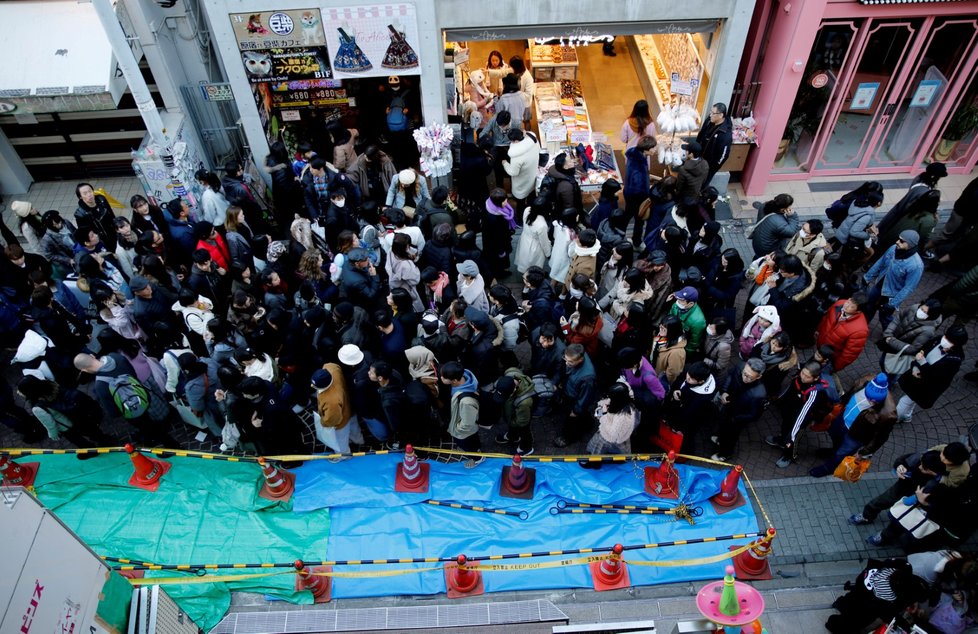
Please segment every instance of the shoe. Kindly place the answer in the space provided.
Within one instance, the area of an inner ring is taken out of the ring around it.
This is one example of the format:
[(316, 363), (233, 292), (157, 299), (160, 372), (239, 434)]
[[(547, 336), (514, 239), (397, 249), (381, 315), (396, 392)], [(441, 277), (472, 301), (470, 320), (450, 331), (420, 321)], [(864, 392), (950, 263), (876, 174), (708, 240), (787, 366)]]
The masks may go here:
[(934, 260), (938, 257), (935, 252), (931, 250), (925, 250), (921, 256), (925, 261), (930, 261)]
[(867, 544), (877, 547), (882, 547), (883, 543), (882, 533), (877, 533), (865, 539)]
[(793, 461), (789, 459), (782, 457), (776, 463), (776, 467), (783, 469), (789, 467)]
[(516, 453), (522, 457), (524, 457), (529, 456), (535, 453), (535, 449), (531, 447), (530, 449), (524, 452), (524, 451), (518, 448)]
[(726, 462), (728, 461), (728, 457), (719, 455), (720, 454), (714, 454), (710, 456), (711, 460), (719, 462)]
[(862, 513), (852, 514), (848, 519), (848, 522), (852, 525), (865, 525), (869, 524), (873, 521), (864, 517)]
[(479, 458), (475, 459), (470, 459), (465, 462), (463, 466), (467, 469), (472, 469), (484, 462), (485, 458), (484, 456), (480, 456)]
[(710, 437), (710, 439), (713, 444), (717, 445), (719, 444), (718, 439), (720, 438), (716, 435), (714, 435)]
[(508, 438), (508, 432), (506, 433), (497, 435), (495, 438), (495, 442), (499, 444), (507, 444), (513, 442), (512, 440)]
[(968, 381), (974, 382), (978, 382), (978, 369), (967, 373), (963, 375), (963, 378)]
[(485, 429), (487, 430), (492, 429), (493, 425), (492, 424), (486, 425), (482, 424), (478, 424), (478, 427), (481, 429)]
[(783, 449), (785, 446), (782, 436), (771, 435), (765, 437), (765, 443), (773, 447)]
[(553, 445), (558, 448), (562, 448), (567, 447), (568, 443), (566, 439), (562, 436), (557, 436), (553, 441)]
[(397, 442), (393, 442), (391, 443), (385, 443), (385, 446), (387, 450), (392, 451), (399, 451), (401, 448), (401, 443)]
[(819, 478), (829, 475), (829, 470), (822, 465), (812, 468), (809, 472), (810, 477)]

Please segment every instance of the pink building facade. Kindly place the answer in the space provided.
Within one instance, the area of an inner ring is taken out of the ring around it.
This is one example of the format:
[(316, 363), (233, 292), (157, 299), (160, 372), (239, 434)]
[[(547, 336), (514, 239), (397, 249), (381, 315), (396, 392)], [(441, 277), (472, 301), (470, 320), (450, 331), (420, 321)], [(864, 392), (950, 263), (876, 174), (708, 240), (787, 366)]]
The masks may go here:
[(969, 173), (978, 161), (978, 0), (759, 0), (741, 69), (740, 83), (759, 83), (752, 109), (757, 122), (758, 144), (749, 155), (741, 178), (747, 195), (761, 195), (769, 182), (861, 174), (918, 174), (929, 162), (944, 161), (951, 173)]

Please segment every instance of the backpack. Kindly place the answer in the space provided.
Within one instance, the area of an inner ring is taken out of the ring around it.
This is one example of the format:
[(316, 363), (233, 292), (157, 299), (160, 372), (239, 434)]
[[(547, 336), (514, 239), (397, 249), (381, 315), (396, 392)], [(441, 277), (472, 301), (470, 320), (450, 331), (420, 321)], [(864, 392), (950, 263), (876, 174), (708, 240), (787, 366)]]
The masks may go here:
[(556, 393), (556, 387), (549, 377), (544, 374), (538, 374), (531, 377), (530, 378), (533, 383), (533, 391), (515, 399), (515, 404), (518, 405), (522, 402), (530, 398), (535, 398), (539, 400), (551, 400)]
[(146, 413), (149, 407), (149, 394), (146, 388), (134, 376), (124, 375), (116, 377), (97, 377), (96, 380), (106, 383), (117, 408), (124, 418), (128, 420), (137, 418)]
[(851, 198), (847, 200), (843, 197), (833, 202), (829, 207), (825, 209), (825, 215), (831, 222), (833, 228), (837, 228), (845, 221), (848, 216), (850, 207), (852, 202)]
[(521, 311), (503, 316), (500, 319), (500, 323), (503, 325), (517, 318), (519, 326), (518, 328), (517, 343), (520, 343), (528, 340), (530, 335), (530, 330), (525, 321), (522, 309)]
[(406, 106), (404, 96), (399, 94), (394, 96), (390, 103), (389, 110), (387, 113), (386, 118), (388, 129), (392, 132), (397, 132), (409, 130), (409, 121), (403, 110)]
[(556, 210), (556, 191), (558, 183), (558, 179), (547, 173), (543, 178), (538, 188), (537, 197), (542, 197), (546, 201), (543, 207), (545, 217), (549, 220), (560, 217), (560, 210)]

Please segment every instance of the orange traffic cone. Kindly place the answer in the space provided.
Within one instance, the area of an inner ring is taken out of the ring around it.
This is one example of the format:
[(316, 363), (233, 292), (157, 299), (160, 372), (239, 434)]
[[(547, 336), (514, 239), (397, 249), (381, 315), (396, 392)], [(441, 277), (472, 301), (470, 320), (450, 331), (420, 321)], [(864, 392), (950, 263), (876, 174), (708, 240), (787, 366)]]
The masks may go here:
[[(765, 537), (760, 538), (751, 544), (750, 548), (733, 559), (733, 561), (739, 579), (766, 580), (772, 579), (771, 569), (767, 559), (772, 551), (771, 543), (776, 534), (774, 527), (768, 529)], [(732, 546), (728, 550), (737, 550), (740, 546)]]
[(466, 566), (467, 559), (464, 554), (458, 556), (455, 563), (447, 563), (444, 567), (448, 598), (459, 598), (467, 596), (475, 596), (485, 594), (481, 571), (471, 569)]
[(172, 465), (168, 462), (148, 457), (135, 450), (131, 444), (126, 444), (125, 448), (135, 468), (134, 474), (130, 478), (128, 483), (132, 486), (155, 492), (159, 489), (161, 477), (168, 472)]
[(33, 486), (40, 464), (35, 462), (25, 463), (16, 463), (5, 454), (0, 457), (0, 474), (3, 486), (21, 486), (27, 488)]
[(271, 500), (275, 500), (288, 501), (292, 496), (295, 486), (295, 475), (283, 469), (280, 469), (267, 463), (264, 457), (258, 457), (258, 463), (261, 468), (264, 481), (258, 496)]
[(395, 480), (395, 492), (427, 493), (429, 487), (429, 476), (430, 464), (419, 462), (412, 445), (408, 444), (405, 449), (403, 462), (397, 466)]
[(296, 591), (308, 590), (312, 592), (314, 599), (314, 603), (325, 603), (331, 600), (332, 577), (316, 575), (312, 573), (329, 572), (333, 571), (331, 566), (319, 566), (311, 569), (307, 568), (302, 560), (295, 560), (294, 565), (297, 572), (295, 587)]
[(523, 499), (532, 499), (535, 485), (535, 469), (525, 468), (522, 462), (522, 457), (518, 454), (513, 457), (512, 466), (503, 466), (499, 494), (504, 497)]
[(645, 491), (650, 494), (662, 498), (679, 499), (679, 477), (674, 465), (676, 455), (674, 451), (669, 451), (658, 467), (648, 467), (644, 468), (645, 478)]
[(605, 591), (630, 587), (630, 580), (626, 564), (621, 559), (623, 548), (622, 544), (615, 544), (607, 558), (589, 563), (593, 586), (596, 591)]
[(743, 472), (743, 466), (737, 465), (728, 472), (721, 483), (720, 492), (709, 499), (717, 514), (723, 514), (740, 507), (747, 502), (741, 494), (738, 486)]

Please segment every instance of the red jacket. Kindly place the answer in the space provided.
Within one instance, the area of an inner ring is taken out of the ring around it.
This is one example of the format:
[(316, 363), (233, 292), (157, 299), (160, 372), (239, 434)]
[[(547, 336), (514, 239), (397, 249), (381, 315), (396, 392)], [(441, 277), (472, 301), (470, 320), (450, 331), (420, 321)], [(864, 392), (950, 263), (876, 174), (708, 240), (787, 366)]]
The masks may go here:
[(842, 307), (846, 300), (840, 300), (832, 305), (820, 322), (816, 334), (817, 346), (830, 345), (835, 351), (833, 367), (833, 371), (839, 371), (849, 365), (860, 355), (864, 348), (869, 334), (869, 328), (865, 317), (861, 312), (849, 319), (841, 322)]
[(210, 254), (212, 259), (216, 265), (226, 270), (229, 270), (231, 261), (230, 253), (223, 236), (217, 234), (213, 242), (203, 240), (199, 240), (196, 246), (197, 249), (206, 249)]

